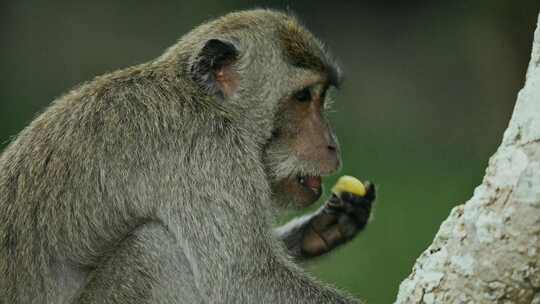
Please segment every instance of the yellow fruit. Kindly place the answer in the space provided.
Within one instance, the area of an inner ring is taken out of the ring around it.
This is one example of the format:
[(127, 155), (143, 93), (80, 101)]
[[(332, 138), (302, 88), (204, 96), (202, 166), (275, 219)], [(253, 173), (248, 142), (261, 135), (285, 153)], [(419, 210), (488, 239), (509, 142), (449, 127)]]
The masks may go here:
[(345, 175), (339, 178), (337, 182), (332, 189), (332, 191), (335, 195), (339, 197), (343, 192), (348, 192), (358, 196), (363, 196), (367, 193), (365, 187), (361, 181), (354, 177)]

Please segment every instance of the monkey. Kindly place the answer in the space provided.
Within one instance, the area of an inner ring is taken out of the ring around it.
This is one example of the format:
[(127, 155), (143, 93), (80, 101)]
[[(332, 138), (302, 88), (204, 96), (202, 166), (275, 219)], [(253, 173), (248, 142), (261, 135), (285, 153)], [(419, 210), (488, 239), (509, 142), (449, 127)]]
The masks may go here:
[(194, 28), (156, 59), (104, 75), (82, 84), (57, 99), (13, 140), (0, 156), (0, 303), (358, 303), (355, 297), (319, 281), (301, 269), (297, 261), (322, 255), (353, 238), (366, 225), (375, 196), (374, 184), (367, 184), (367, 195), (361, 198), (348, 194), (330, 198), (318, 211), (274, 229), (275, 215), (282, 209), (307, 207), (318, 200), (322, 192), (322, 177), (335, 173), (341, 167), (340, 146), (325, 114), (327, 89), (339, 86), (341, 72), (322, 43), (291, 14), (273, 10), (257, 9), (230, 13)]

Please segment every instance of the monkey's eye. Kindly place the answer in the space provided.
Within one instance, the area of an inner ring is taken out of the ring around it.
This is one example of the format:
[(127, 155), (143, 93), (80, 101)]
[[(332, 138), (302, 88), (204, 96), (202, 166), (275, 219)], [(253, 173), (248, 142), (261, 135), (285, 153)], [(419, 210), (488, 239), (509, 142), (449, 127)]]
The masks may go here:
[(302, 90), (298, 91), (293, 95), (294, 99), (300, 102), (308, 102), (312, 100), (312, 94), (310, 88), (308, 87), (309, 88), (300, 89)]

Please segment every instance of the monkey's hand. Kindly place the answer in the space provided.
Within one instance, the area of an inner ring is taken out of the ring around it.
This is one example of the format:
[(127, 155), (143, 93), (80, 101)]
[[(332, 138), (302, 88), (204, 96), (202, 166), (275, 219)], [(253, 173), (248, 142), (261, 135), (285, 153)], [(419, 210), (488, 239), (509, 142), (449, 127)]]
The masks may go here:
[(307, 258), (321, 255), (354, 238), (359, 232), (365, 228), (370, 216), (373, 203), (376, 197), (376, 190), (374, 185), (366, 181), (365, 186), (366, 191), (365, 195), (361, 196), (344, 191), (338, 194), (333, 194), (326, 202), (306, 223), (301, 242), (301, 256)]

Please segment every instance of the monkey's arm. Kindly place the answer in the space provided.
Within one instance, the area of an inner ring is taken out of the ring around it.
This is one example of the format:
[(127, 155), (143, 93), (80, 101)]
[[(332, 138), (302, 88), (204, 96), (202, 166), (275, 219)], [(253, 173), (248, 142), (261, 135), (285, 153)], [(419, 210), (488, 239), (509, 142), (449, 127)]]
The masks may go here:
[[(69, 303), (73, 304), (110, 303), (125, 303), (136, 304), (159, 303), (205, 303), (195, 284), (194, 273), (185, 254), (176, 248), (175, 242), (167, 228), (158, 223), (148, 223), (142, 225), (132, 232), (104, 257), (102, 263), (89, 274), (86, 284)], [(180, 297), (181, 302), (177, 302)]]
[(299, 259), (305, 259), (325, 254), (340, 245), (354, 238), (359, 232), (365, 228), (371, 213), (371, 208), (376, 196), (375, 186), (367, 181), (366, 186), (366, 196), (360, 197), (345, 191), (340, 198), (333, 194), (316, 212), (293, 220), (275, 230), (277, 237), (283, 241), (290, 255)]

